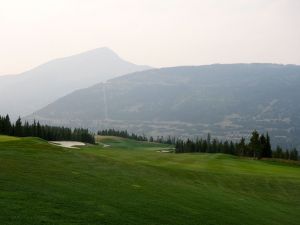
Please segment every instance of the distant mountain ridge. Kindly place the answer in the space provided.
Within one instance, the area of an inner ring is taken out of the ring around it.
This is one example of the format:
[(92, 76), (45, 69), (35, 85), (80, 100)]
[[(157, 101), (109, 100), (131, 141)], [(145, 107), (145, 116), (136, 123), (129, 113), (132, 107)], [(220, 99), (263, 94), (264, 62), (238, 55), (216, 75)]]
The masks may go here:
[(148, 70), (129, 74), (110, 80), (106, 83), (100, 83), (91, 87), (73, 92), (31, 115), (28, 119), (37, 119), (49, 123), (63, 125), (88, 127), (94, 130), (109, 128), (127, 129), (136, 133), (144, 133), (148, 135), (172, 135), (189, 137), (197, 135), (204, 136), (209, 132), (215, 137), (230, 139), (236, 139), (247, 135), (255, 129), (264, 132), (269, 131), (275, 144), (291, 145), (300, 147), (300, 106), (299, 102), (300, 96), (300, 66), (292, 65), (264, 64), (214, 64), (216, 65), (175, 67)]
[(151, 67), (132, 64), (122, 59), (115, 53), (111, 50), (107, 48), (100, 48), (64, 58), (56, 59), (21, 74), (8, 76), (0, 76), (0, 114), (4, 114), (8, 113), (15, 116), (19, 115), (23, 116), (31, 113), (45, 106), (59, 98), (75, 90), (87, 87), (112, 78), (132, 72), (150, 69)]

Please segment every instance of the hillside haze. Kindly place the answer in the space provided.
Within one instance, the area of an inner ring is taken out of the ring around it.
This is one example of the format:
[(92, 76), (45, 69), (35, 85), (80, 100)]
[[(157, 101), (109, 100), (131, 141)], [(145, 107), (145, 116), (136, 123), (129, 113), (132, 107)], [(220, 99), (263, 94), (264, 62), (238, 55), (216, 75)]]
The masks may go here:
[(45, 106), (59, 98), (75, 90), (87, 87), (127, 73), (149, 69), (151, 67), (136, 65), (123, 60), (118, 55), (108, 48), (98, 48), (93, 50), (69, 57), (57, 59), (44, 64), (24, 73), (18, 75), (0, 76), (0, 114), (4, 114), (8, 113), (14, 117), (19, 115), (23, 116), (31, 113)]
[(37, 119), (46, 123), (73, 126), (83, 126), (94, 130), (112, 127), (155, 136), (160, 135), (170, 135), (191, 137), (196, 135), (205, 136), (209, 131), (214, 136), (234, 140), (247, 135), (256, 129), (263, 132), (267, 131), (271, 134), (274, 144), (281, 144), (285, 146), (299, 146), (300, 110), (299, 100), (300, 96), (300, 66), (290, 65), (264, 64), (239, 64), (217, 65), (166, 68), (137, 72), (113, 79), (106, 83), (100, 83), (89, 88), (76, 91), (64, 97), (31, 115), (28, 119)]

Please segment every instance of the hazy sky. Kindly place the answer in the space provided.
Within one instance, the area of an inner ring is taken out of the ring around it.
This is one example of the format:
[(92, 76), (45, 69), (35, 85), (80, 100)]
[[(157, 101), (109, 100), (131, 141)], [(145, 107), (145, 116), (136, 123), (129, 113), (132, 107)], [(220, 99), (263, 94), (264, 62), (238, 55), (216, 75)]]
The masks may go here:
[(246, 62), (268, 62), (300, 64), (300, 0), (0, 0), (0, 74), (10, 74), (22, 72), (42, 63), (58, 57), (67, 56), (95, 48), (105, 46), (111, 48), (126, 60), (139, 64), (146, 64), (158, 67), (164, 66)]

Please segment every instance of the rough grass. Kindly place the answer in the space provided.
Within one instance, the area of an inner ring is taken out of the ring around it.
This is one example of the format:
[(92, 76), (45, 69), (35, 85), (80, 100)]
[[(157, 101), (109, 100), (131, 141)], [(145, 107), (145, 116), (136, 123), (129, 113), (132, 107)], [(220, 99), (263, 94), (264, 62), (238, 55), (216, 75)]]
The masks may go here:
[(20, 140), (20, 138), (9, 136), (0, 135), (0, 142), (1, 142), (13, 141)]
[(102, 148), (103, 145), (83, 147), (79, 149), (66, 149), (54, 146), (36, 138), (24, 138), (0, 143), (0, 220), (2, 225), (18, 224), (22, 225), (47, 224), (110, 224), (151, 225), (158, 224), (187, 225), (191, 224), (216, 225), (246, 225), (299, 224), (300, 206), (300, 166), (279, 162), (249, 160), (221, 154), (184, 154), (158, 153), (157, 150), (168, 146), (115, 138), (110, 138), (100, 140), (111, 147)]
[(112, 136), (108, 136), (96, 135), (95, 138), (96, 142), (107, 141), (121, 141), (125, 139), (121, 137)]

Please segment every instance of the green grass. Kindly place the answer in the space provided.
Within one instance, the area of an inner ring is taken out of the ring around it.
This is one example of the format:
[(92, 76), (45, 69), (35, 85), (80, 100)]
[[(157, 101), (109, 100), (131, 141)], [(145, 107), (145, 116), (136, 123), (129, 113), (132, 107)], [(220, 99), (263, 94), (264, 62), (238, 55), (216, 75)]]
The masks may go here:
[(102, 144), (95, 146), (89, 146), (78, 149), (67, 149), (55, 146), (36, 138), (12, 138), (0, 136), (0, 225), (18, 224), (22, 225), (49, 224), (81, 224), (152, 225), (156, 224), (163, 225), (213, 225), (258, 225), (262, 224), (295, 225), (300, 223), (300, 169), (299, 165), (268, 161), (259, 161), (218, 154), (184, 154), (160, 153), (156, 151), (169, 146), (158, 144), (152, 144), (117, 138), (103, 138), (100, 142), (110, 146), (103, 149)]
[(0, 135), (0, 142), (4, 142), (13, 141), (20, 140), (20, 138), (9, 136)]

